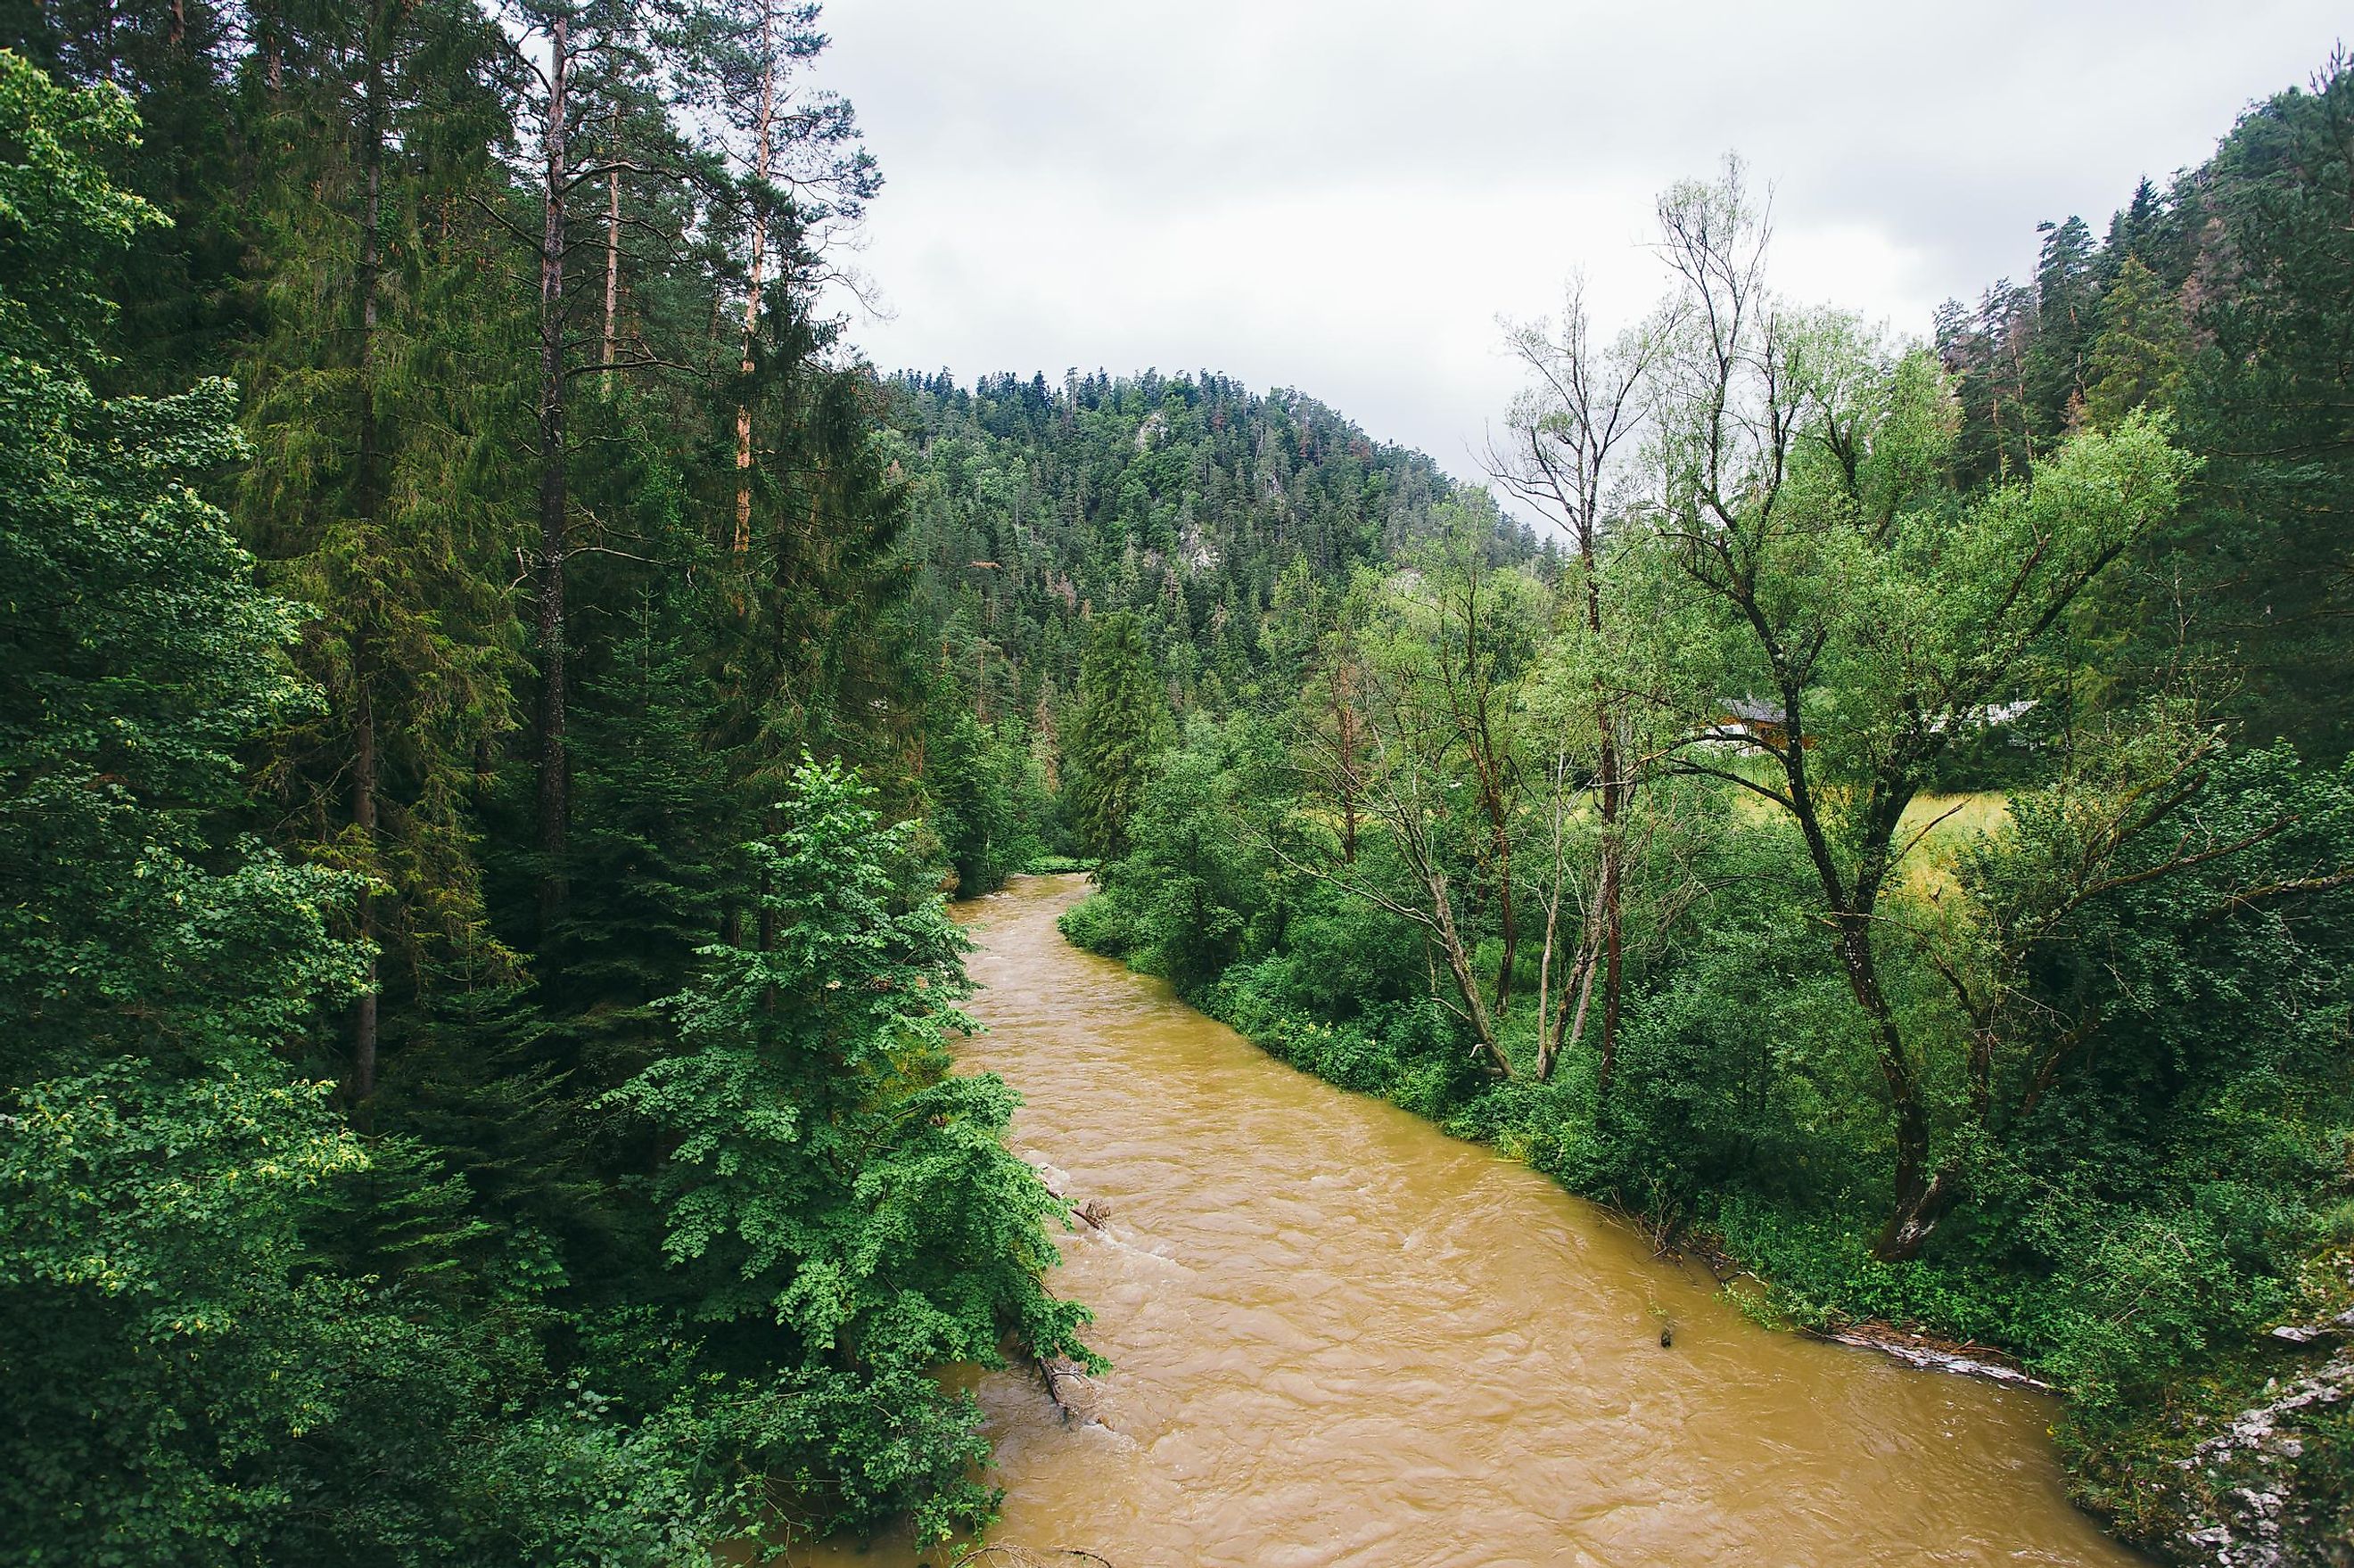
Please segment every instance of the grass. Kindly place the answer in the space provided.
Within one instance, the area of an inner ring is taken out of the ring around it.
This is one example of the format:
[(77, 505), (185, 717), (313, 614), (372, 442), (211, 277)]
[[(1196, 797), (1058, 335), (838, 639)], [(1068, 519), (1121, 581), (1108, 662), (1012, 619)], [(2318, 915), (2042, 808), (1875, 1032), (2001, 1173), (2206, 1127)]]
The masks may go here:
[[(1996, 832), (2003, 822), (2008, 810), (2008, 795), (2000, 789), (1922, 794), (1911, 802), (1901, 820), (1895, 841), (1899, 848), (1911, 845), (1900, 867), (1899, 890), (1914, 896), (1930, 897), (1956, 887), (1949, 867), (1954, 852), (1973, 836)], [(1782, 809), (1751, 790), (1728, 789), (1735, 810), (1748, 820), (1761, 822), (1782, 813)]]
[(1998, 831), (2007, 816), (2008, 796), (2001, 790), (1987, 790), (1951, 794), (1923, 794), (1909, 805), (1899, 825), (1898, 845), (1909, 843), (1916, 832), (1923, 835), (1900, 866), (1904, 892), (1925, 898), (1956, 887), (1949, 869), (1953, 852), (1972, 837)]

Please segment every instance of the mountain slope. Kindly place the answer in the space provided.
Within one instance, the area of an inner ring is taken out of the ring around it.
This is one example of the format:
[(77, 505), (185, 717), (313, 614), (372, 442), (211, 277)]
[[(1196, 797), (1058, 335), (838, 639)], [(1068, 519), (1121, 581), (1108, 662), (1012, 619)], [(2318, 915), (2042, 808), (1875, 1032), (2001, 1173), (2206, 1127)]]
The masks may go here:
[(907, 549), (918, 570), (917, 624), (938, 627), (941, 661), (983, 716), (1050, 713), (1075, 684), (1085, 638), (1076, 623), (1120, 609), (1139, 614), (1177, 707), (1224, 711), (1253, 698), (1268, 664), (1264, 632), (1281, 575), (1298, 562), (1322, 579), (1403, 556), (1450, 524), (1487, 532), (1499, 559), (1526, 559), (1539, 551), (1528, 529), (1499, 515), (1487, 491), (1454, 482), (1422, 452), (1377, 441), (1326, 405), (1291, 390), (1260, 396), (1217, 374), (1167, 377), (1150, 372), (1132, 377), (984, 376), (969, 390), (944, 375), (891, 379), (894, 454), (912, 492)]

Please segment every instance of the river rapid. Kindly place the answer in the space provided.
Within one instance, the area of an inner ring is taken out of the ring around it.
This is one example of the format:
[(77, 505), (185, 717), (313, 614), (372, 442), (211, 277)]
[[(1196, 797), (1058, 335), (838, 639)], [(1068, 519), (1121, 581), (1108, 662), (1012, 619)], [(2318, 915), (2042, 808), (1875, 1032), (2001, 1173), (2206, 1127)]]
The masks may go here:
[[(977, 941), (975, 1012), (991, 1028), (964, 1050), (967, 1065), (998, 1071), (1023, 1095), (1013, 1147), (1066, 1173), (1069, 1197), (1109, 1205), (1106, 1226), (1066, 1237), (1055, 1288), (1094, 1308), (1091, 1340), (1115, 1369), (1078, 1396), (1093, 1418), (1065, 1421), (1031, 1368), (987, 1375), (978, 1384), (1009, 1493), (991, 1562), (1082, 1562), (1046, 1554), (1078, 1548), (1118, 1568), (1564, 1565), (2128, 1564), (2139, 1563), (2067, 1502), (2046, 1429), (2056, 1407), (2033, 1393), (1904, 1368), (1880, 1356), (1762, 1330), (1715, 1294), (1706, 1270), (1658, 1260), (1632, 1231), (1542, 1177), (1398, 1109), (1296, 1072), (1174, 999), (1166, 986), (1069, 947), (1054, 921), (1087, 891), (1081, 877), (1033, 877), (960, 909)], [(822, 1552), (807, 1563), (904, 1568), (918, 1560), (902, 1545)]]

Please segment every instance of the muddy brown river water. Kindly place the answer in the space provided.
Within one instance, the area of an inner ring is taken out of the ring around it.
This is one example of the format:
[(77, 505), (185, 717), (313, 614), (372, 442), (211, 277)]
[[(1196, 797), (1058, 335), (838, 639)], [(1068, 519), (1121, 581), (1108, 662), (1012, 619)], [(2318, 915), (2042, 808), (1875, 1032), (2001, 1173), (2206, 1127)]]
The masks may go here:
[[(990, 1374), (980, 1385), (1009, 1496), (992, 1543), (1042, 1553), (1080, 1548), (1119, 1568), (1564, 1565), (2130, 1564), (2138, 1563), (2066, 1501), (2046, 1429), (2055, 1409), (2045, 1398), (1761, 1330), (1716, 1295), (1705, 1270), (1658, 1261), (1637, 1235), (1544, 1178), (1381, 1102), (1346, 1093), (1278, 1063), (1148, 980), (1065, 944), (1055, 917), (1085, 892), (1079, 877), (1035, 877), (964, 906), (989, 1033), (969, 1044), (968, 1061), (1001, 1073), (1024, 1096), (1013, 1147), (1067, 1173), (1071, 1198), (1110, 1204), (1106, 1229), (1066, 1237), (1055, 1287), (1096, 1310), (1091, 1340), (1115, 1365), (1091, 1394), (1096, 1423), (1063, 1422), (1032, 1371)], [(915, 1554), (884, 1542), (811, 1557), (811, 1564), (907, 1568)]]

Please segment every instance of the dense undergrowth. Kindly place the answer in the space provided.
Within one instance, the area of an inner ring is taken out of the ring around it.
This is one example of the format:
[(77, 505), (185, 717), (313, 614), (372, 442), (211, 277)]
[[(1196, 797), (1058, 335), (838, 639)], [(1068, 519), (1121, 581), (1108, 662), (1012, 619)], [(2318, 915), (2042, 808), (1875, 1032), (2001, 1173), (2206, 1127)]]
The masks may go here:
[[(1716, 801), (1698, 872), (1720, 892), (1686, 908), (1629, 980), (1616, 1072), (1604, 1093), (1590, 1046), (1534, 1082), (1532, 976), (1517, 975), (1507, 1036), (1519, 1073), (1504, 1079), (1483, 1066), (1463, 1024), (1434, 994), (1421, 931), (1284, 867), (1239, 831), (1257, 736), (1242, 726), (1200, 726), (1161, 766), (1129, 831), (1133, 847), (1062, 920), (1075, 944), (1171, 979), (1185, 998), (1297, 1067), (1414, 1111), (1633, 1215), (1662, 1237), (1703, 1241), (1770, 1283), (1766, 1313), (1819, 1329), (1865, 1319), (2009, 1352), (2066, 1398), (2058, 1437), (2079, 1498), (2130, 1539), (2184, 1561), (2206, 1561), (2193, 1533), (2222, 1525), (2253, 1537), (2266, 1507), (2309, 1563), (2331, 1563), (2354, 1524), (2354, 1400), (2310, 1397), (2278, 1419), (2267, 1457), (2194, 1457), (2245, 1412), (2333, 1364), (2329, 1333), (2296, 1344), (2271, 1330), (2327, 1324), (2353, 1305), (2354, 1186), (2348, 1163), (2354, 1090), (2347, 1044), (2354, 918), (2345, 898), (2286, 919), (2232, 899), (2313, 856), (2354, 853), (2354, 772), (2308, 769), (2284, 749), (2236, 758), (2211, 809), (2230, 815), (2302, 811), (2304, 842), (2267, 841), (2267, 862), (2121, 889), (2072, 931), (2083, 984), (2101, 991), (2102, 1043), (2025, 1118), (1971, 1148), (1966, 1197), (1915, 1259), (1875, 1257), (1888, 1156), (1887, 1108), (1844, 985), (1778, 868), (1795, 853), (1787, 829)], [(1947, 1083), (1940, 1113), (1962, 1121), (1967, 1095)], [(1940, 857), (1950, 867), (1971, 852), (1962, 839)]]

